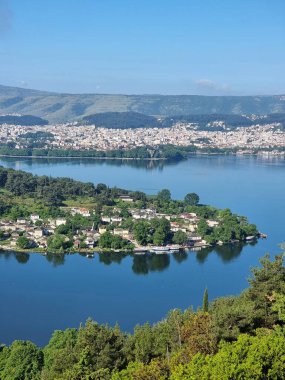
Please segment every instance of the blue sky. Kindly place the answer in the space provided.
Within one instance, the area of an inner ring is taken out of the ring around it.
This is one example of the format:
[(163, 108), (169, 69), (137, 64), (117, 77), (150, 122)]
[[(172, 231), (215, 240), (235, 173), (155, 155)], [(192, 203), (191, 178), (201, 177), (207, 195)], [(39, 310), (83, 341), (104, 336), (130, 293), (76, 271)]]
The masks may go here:
[(63, 92), (82, 93), (138, 93), (228, 95), (285, 94), (285, 0), (15, 0), (0, 0), (0, 84)]

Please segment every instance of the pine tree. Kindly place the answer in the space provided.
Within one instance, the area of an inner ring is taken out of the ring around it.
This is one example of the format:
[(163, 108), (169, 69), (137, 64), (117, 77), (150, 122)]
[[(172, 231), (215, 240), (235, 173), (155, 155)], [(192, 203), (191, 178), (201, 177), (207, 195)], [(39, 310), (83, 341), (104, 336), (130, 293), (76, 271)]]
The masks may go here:
[(208, 291), (206, 287), (204, 292), (203, 299), (203, 312), (208, 312), (209, 305), (208, 296)]

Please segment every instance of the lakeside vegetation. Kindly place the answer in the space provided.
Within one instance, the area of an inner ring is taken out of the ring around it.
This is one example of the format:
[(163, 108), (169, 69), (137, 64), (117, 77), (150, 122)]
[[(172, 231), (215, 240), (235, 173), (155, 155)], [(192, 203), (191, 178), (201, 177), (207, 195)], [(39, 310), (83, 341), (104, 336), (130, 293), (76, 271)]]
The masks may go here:
[[(121, 149), (105, 151), (95, 150), (81, 150), (59, 149), (45, 149), (41, 147), (45, 145), (45, 139), (42, 134), (39, 134), (37, 139), (26, 138), (27, 142), (27, 148), (16, 148), (14, 143), (4, 144), (0, 144), (0, 156), (15, 157), (48, 158), (84, 158), (107, 159), (113, 159), (156, 160), (166, 160), (169, 162), (178, 162), (186, 159), (193, 154), (224, 155), (236, 155), (236, 153), (257, 155), (260, 152), (271, 152), (272, 148), (250, 149), (250, 153), (247, 149), (238, 147), (232, 148), (199, 148), (193, 145), (186, 146), (162, 145), (155, 147), (148, 146), (125, 150)], [(273, 150), (281, 153), (285, 151), (285, 148), (281, 147), (277, 147)]]
[(221, 297), (209, 303), (208, 299), (211, 289), (206, 289), (201, 303), (202, 307), (196, 311), (191, 308), (184, 311), (174, 309), (162, 320), (153, 325), (147, 324), (135, 326), (133, 334), (122, 332), (118, 325), (111, 327), (107, 325), (101, 325), (90, 319), (78, 328), (69, 328), (64, 331), (56, 330), (45, 347), (39, 347), (29, 341), (15, 341), (9, 346), (2, 345), (0, 349), (0, 378), (4, 380), (24, 379), (61, 380), (83, 379), (106, 380), (215, 380), (248, 379), (260, 380), (267, 379), (284, 379), (285, 375), (284, 357), (285, 353), (285, 272), (283, 261), (284, 255), (276, 256), (272, 262), (267, 254), (260, 260), (261, 266), (253, 269), (248, 288), (238, 296)]
[(200, 204), (199, 196), (194, 193), (186, 194), (184, 200), (173, 200), (169, 189), (163, 189), (156, 195), (149, 196), (142, 192), (115, 188), (109, 188), (104, 184), (84, 183), (67, 178), (53, 178), (45, 176), (35, 176), (29, 173), (0, 167), (0, 242), (4, 249), (12, 249), (27, 250), (38, 247), (53, 252), (76, 252), (80, 249), (88, 249), (92, 250), (96, 247), (101, 249), (130, 250), (141, 247), (164, 246), (176, 244), (180, 248), (192, 246), (203, 246), (242, 241), (246, 241), (248, 237), (252, 240), (259, 234), (256, 226), (248, 222), (247, 218), (232, 213), (229, 209), (221, 210), (211, 206)]

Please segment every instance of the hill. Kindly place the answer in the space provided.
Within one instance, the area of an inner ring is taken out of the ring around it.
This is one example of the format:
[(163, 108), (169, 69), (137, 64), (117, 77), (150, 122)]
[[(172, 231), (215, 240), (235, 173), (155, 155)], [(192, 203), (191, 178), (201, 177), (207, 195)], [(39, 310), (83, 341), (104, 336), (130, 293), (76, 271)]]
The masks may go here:
[(25, 126), (42, 125), (47, 125), (48, 121), (39, 117), (28, 115), (24, 115), (20, 116), (16, 115), (7, 115), (3, 116), (0, 116), (0, 125), (3, 124), (9, 124)]
[(105, 113), (100, 113), (87, 116), (82, 119), (85, 124), (94, 124), (98, 127), (103, 127), (113, 129), (118, 128), (122, 129), (137, 128), (148, 128), (161, 127), (161, 123), (154, 117), (135, 112), (107, 112)]
[(215, 113), (224, 114), (258, 114), (285, 113), (285, 96), (278, 95), (272, 96), (209, 96), (187, 95), (120, 95), (98, 94), (64, 94), (40, 91), (6, 86), (0, 86), (0, 114), (16, 113), (23, 114), (31, 114), (46, 119), (51, 122), (60, 122), (78, 120), (88, 115), (107, 112), (137, 112), (149, 115), (165, 116), (199, 114), (211, 114)]

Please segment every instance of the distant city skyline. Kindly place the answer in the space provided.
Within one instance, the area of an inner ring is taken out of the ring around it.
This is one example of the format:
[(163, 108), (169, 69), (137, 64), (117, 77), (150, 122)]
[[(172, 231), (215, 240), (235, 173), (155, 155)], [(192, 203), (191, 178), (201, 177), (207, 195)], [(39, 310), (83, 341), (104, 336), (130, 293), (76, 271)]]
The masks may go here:
[(285, 21), (285, 0), (231, 0), (176, 0), (103, 0), (51, 0), (47, 1), (27, 0), (0, 0), (0, 84), (19, 87), (67, 93), (161, 94), (210, 95), (269, 95), (285, 93)]

